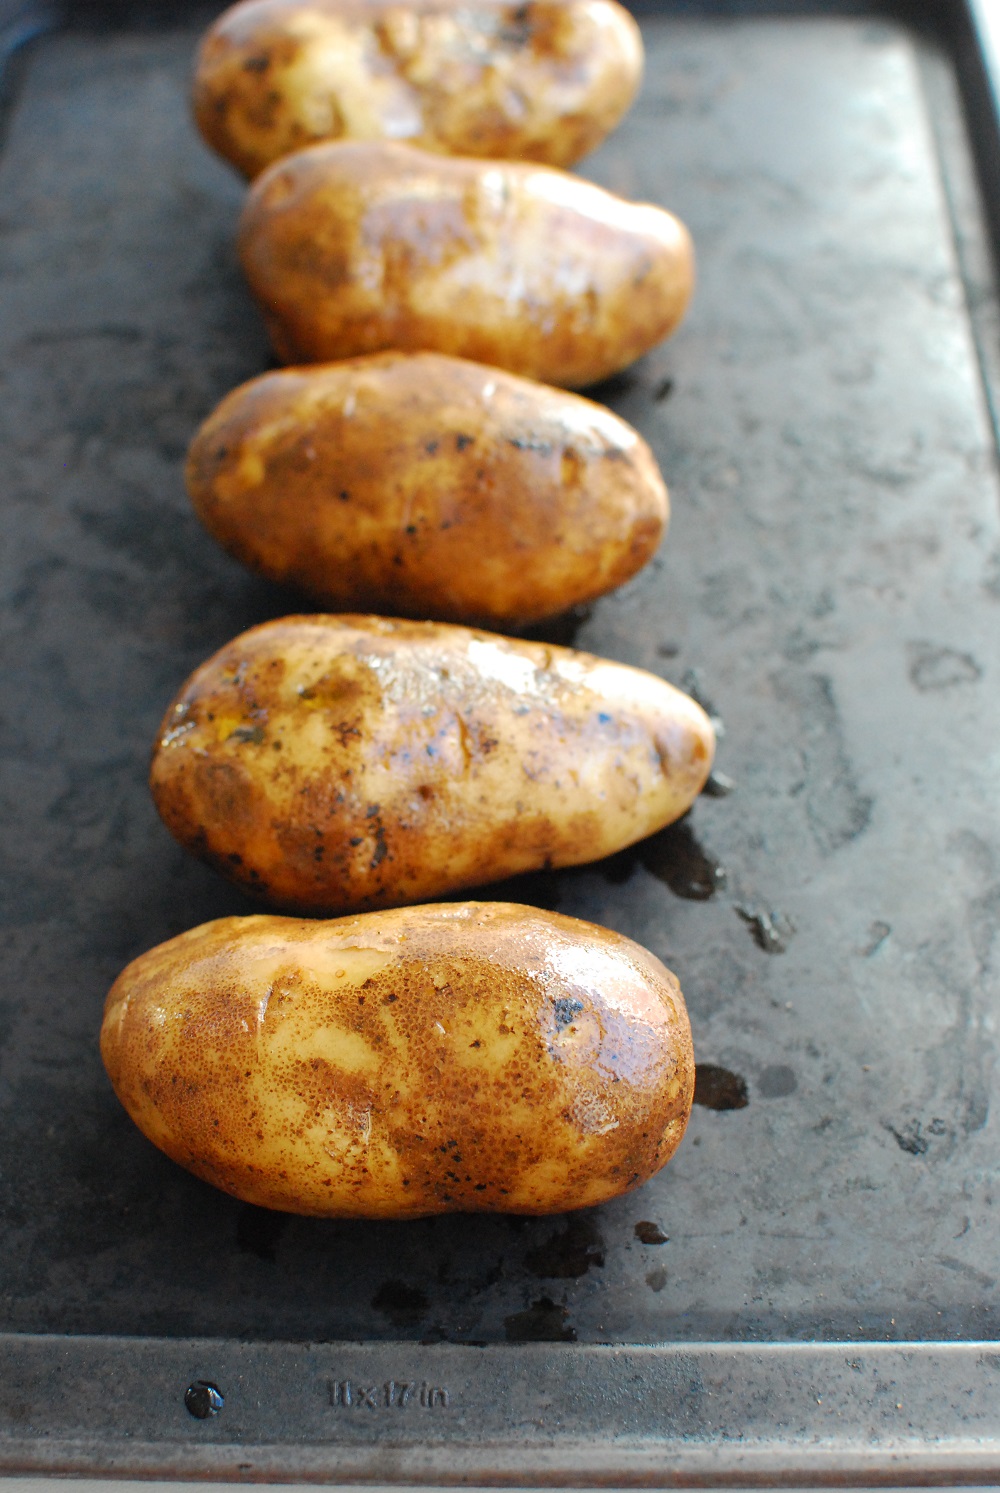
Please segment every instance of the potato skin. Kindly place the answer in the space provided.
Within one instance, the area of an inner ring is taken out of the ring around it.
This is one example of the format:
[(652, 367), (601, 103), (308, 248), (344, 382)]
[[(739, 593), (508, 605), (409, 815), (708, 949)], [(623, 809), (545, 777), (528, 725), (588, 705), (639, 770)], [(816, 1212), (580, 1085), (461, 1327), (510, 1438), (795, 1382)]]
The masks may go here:
[(690, 698), (653, 675), (578, 652), (443, 624), (320, 615), (284, 618), (255, 627), (226, 646), (193, 673), (166, 714), (153, 755), (150, 784), (158, 810), (176, 839), (228, 876), (279, 907), (305, 912), (362, 910), (425, 900), (528, 870), (594, 861), (651, 833), (685, 813), (709, 774), (714, 744), (709, 718)]
[(333, 143), (304, 149), (269, 168), (252, 187), (241, 217), (238, 241), (244, 271), (263, 312), (277, 356), (285, 363), (323, 362), (386, 350), (432, 350), (497, 366), (546, 383), (582, 388), (625, 367), (671, 332), (682, 317), (693, 287), (693, 249), (681, 222), (658, 206), (628, 203), (590, 182), (542, 166), (435, 156), (402, 145)]
[(288, 153), (325, 139), (400, 140), (443, 154), (533, 160), (566, 168), (596, 147), (624, 116), (639, 88), (643, 59), (641, 36), (631, 15), (614, 0), (531, 0), (525, 5), (473, 0), (457, 8), (443, 0), (366, 0), (245, 0), (226, 11), (208, 30), (200, 48), (193, 86), (194, 115), (206, 142), (250, 178)]
[(170, 940), (130, 963), (108, 994), (101, 1037), (102, 1057), (119, 1099), (145, 1135), (183, 1167), (244, 1201), (301, 1214), (399, 1219), (455, 1211), (541, 1214), (594, 1205), (639, 1186), (667, 1162), (681, 1139), (693, 1103), (694, 1065), (687, 1011), (676, 979), (651, 953), (619, 934), (575, 919), (508, 903), (431, 905), (320, 923), (269, 916), (219, 919)]
[(630, 426), (597, 404), (495, 370), (442, 355), (386, 353), (336, 364), (267, 373), (229, 394), (194, 438), (187, 462), (187, 488), (202, 522), (232, 555), (272, 580), (299, 584), (323, 606), (512, 628), (551, 617), (622, 584), (652, 557), (669, 512), (666, 491), (649, 447)]

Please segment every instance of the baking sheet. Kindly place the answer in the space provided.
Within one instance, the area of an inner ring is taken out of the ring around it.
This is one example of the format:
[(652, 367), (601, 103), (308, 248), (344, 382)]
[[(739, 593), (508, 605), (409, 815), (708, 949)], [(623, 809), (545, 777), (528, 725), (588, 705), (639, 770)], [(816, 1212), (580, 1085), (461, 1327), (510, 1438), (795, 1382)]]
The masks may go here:
[[(269, 353), (230, 246), (243, 188), (195, 139), (184, 101), (191, 46), (212, 11), (109, 13), (35, 43), (8, 111), (0, 172), (0, 359), (3, 531), (0, 553), (0, 944), (6, 976), (0, 989), (0, 1329), (0, 1466), (125, 1467), (172, 1379), (147, 1473), (191, 1467), (223, 1475), (442, 1476), (431, 1441), (471, 1476), (456, 1448), (517, 1439), (477, 1473), (521, 1477), (532, 1436), (566, 1469), (570, 1442), (596, 1438), (569, 1478), (625, 1476), (629, 1436), (646, 1448), (628, 1476), (685, 1476), (676, 1438), (717, 1451), (736, 1434), (714, 1420), (702, 1369), (695, 1421), (665, 1410), (691, 1356), (722, 1353), (716, 1393), (748, 1441), (785, 1440), (760, 1477), (784, 1476), (798, 1433), (776, 1406), (820, 1382), (845, 1343), (924, 1343), (877, 1360), (885, 1384), (906, 1358), (920, 1403), (878, 1418), (869, 1370), (846, 1370), (838, 1417), (800, 1425), (839, 1455), (875, 1436), (867, 1477), (898, 1443), (927, 1456), (932, 1405), (953, 1466), (966, 1437), (965, 1474), (995, 1466), (995, 1421), (974, 1419), (1000, 1358), (967, 1344), (997, 1337), (995, 1009), (1000, 953), (999, 704), (1000, 508), (989, 404), (993, 278), (947, 38), (861, 5), (781, 7), (782, 14), (686, 4), (642, 14), (649, 68), (640, 104), (582, 171), (625, 195), (665, 203), (689, 222), (699, 250), (699, 295), (681, 333), (598, 394), (651, 441), (672, 491), (674, 518), (661, 555), (631, 584), (549, 635), (659, 673), (700, 693), (725, 722), (717, 765), (738, 785), (726, 798), (702, 798), (685, 824), (601, 866), (508, 882), (495, 893), (608, 924), (648, 945), (679, 973), (694, 1023), (700, 1100), (678, 1158), (642, 1191), (597, 1210), (550, 1220), (459, 1217), (377, 1226), (283, 1218), (226, 1198), (173, 1167), (130, 1126), (101, 1072), (95, 1040), (105, 991), (127, 959), (189, 925), (256, 907), (174, 846), (144, 788), (149, 746), (165, 702), (194, 666), (244, 626), (303, 606), (299, 597), (248, 577), (203, 535), (182, 493), (181, 462), (191, 432), (228, 388), (268, 366)], [(271, 1463), (231, 1450), (271, 1434), (248, 1407), (278, 1401), (293, 1362), (325, 1430), (288, 1408)], [(221, 1362), (245, 1402), (200, 1425), (183, 1411), (183, 1388)], [(386, 1389), (397, 1382), (451, 1390), (419, 1420)], [(648, 1387), (630, 1403), (620, 1345), (636, 1349), (628, 1373)], [(383, 1387), (349, 1407), (329, 1385)], [(74, 1394), (53, 1395), (60, 1361)], [(410, 1451), (384, 1461), (394, 1436)]]

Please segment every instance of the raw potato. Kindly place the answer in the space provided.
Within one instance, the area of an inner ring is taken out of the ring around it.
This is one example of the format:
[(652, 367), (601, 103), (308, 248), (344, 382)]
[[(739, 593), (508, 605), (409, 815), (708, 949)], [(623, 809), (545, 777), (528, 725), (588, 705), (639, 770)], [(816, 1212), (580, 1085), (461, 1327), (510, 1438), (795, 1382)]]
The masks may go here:
[(652, 674), (564, 648), (512, 640), (451, 625), (323, 615), (285, 618), (253, 628), (226, 646), (192, 675), (166, 714), (151, 765), (151, 788), (162, 819), (181, 843), (239, 883), (280, 906), (301, 911), (358, 910), (420, 901), (529, 870), (594, 861), (644, 837), (685, 813), (710, 771), (714, 743), (710, 720), (693, 700)]
[(269, 373), (232, 392), (202, 427), (190, 448), (187, 485), (200, 519), (231, 554), (273, 580), (298, 584), (325, 606), (510, 628), (548, 618), (620, 585), (645, 564), (657, 547), (667, 518), (667, 494), (649, 447), (631, 427), (599, 405), (480, 365), (438, 355), (385, 353), (338, 364)]
[(328, 361), (389, 349), (438, 351), (498, 366), (547, 383), (581, 388), (624, 368), (671, 332), (682, 317), (693, 287), (693, 253), (689, 235), (679, 220), (657, 206), (629, 203), (587, 181), (541, 166), (435, 156), (404, 145), (332, 144), (311, 147), (276, 163), (258, 179), (247, 198), (238, 235), (244, 271), (264, 314), (277, 355), (285, 363)]
[(467, 0), (459, 7), (441, 0), (398, 3), (382, 0), (248, 0), (227, 10), (207, 32), (199, 53), (194, 86), (194, 113), (206, 142), (251, 178), (275, 160), (316, 141), (340, 138), (405, 141), (444, 154), (524, 159), (569, 167), (604, 140), (629, 108), (640, 83), (643, 58), (641, 37), (632, 16), (613, 0), (536, 0), (520, 5)]
[(346, 1217), (401, 1218), (456, 1211), (542, 1214), (598, 1204), (642, 1184), (670, 1159), (683, 1134), (693, 1097), (694, 1067), (687, 1011), (675, 978), (653, 955), (622, 935), (575, 919), (507, 903), (473, 903), (429, 906), (321, 923), (268, 916), (219, 919), (174, 938), (129, 964), (108, 995), (101, 1040), (102, 1056), (119, 1099), (148, 1139), (197, 1176), (248, 1202), (304, 1214)]

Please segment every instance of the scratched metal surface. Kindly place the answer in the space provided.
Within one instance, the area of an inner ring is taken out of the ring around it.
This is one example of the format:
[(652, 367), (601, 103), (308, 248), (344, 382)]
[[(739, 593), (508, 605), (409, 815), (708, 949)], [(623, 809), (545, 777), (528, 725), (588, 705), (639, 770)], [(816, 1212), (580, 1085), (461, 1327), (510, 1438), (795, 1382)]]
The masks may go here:
[[(726, 725), (718, 765), (738, 786), (727, 798), (701, 799), (682, 831), (603, 867), (524, 881), (508, 893), (606, 923), (646, 943), (678, 971), (690, 1005), (701, 1072), (700, 1103), (677, 1159), (642, 1192), (581, 1216), (544, 1221), (458, 1217), (401, 1225), (330, 1224), (268, 1215), (215, 1193), (162, 1158), (118, 1110), (95, 1045), (104, 991), (128, 958), (195, 922), (252, 906), (177, 849), (155, 816), (143, 784), (149, 745), (163, 706), (190, 669), (238, 630), (300, 603), (245, 575), (201, 532), (184, 499), (180, 462), (194, 427), (228, 388), (267, 365), (265, 338), (235, 269), (230, 239), (242, 189), (194, 138), (184, 88), (196, 26), (95, 29), (43, 39), (24, 68), (0, 160), (0, 480), (4, 518), (0, 560), (0, 951), (0, 1330), (325, 1341), (661, 1343), (665, 1341), (994, 1337), (1000, 1328), (994, 1072), (1000, 913), (1000, 514), (993, 442), (974, 337), (993, 307), (950, 68), (902, 25), (817, 6), (798, 16), (708, 17), (691, 5), (644, 19), (649, 74), (639, 106), (585, 171), (623, 193), (669, 204), (691, 223), (700, 254), (700, 293), (683, 331), (602, 395), (653, 443), (673, 493), (674, 524), (658, 561), (577, 627), (577, 644), (683, 681), (691, 669)], [(760, 947), (747, 916), (769, 914), (785, 952)]]

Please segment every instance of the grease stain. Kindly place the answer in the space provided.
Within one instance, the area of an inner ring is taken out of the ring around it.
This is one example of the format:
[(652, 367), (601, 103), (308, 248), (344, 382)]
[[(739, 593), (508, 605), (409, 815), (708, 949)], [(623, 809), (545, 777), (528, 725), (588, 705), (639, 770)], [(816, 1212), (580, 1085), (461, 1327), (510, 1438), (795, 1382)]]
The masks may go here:
[(616, 885), (626, 882), (639, 864), (677, 896), (686, 900), (707, 901), (727, 884), (726, 868), (698, 841), (690, 816), (686, 815), (671, 825), (633, 846), (628, 847), (602, 862), (600, 868), (606, 880)]
[(541, 1279), (578, 1279), (593, 1267), (602, 1268), (605, 1261), (605, 1247), (603, 1239), (589, 1219), (570, 1219), (564, 1229), (555, 1232), (539, 1246), (527, 1252), (524, 1258), (525, 1268)]
[(748, 1087), (745, 1078), (721, 1066), (710, 1064), (697, 1064), (694, 1095), (694, 1103), (717, 1111), (725, 1111), (746, 1108), (749, 1102)]
[(541, 1296), (527, 1310), (509, 1315), (504, 1320), (505, 1334), (507, 1342), (574, 1342), (578, 1339), (576, 1331), (568, 1322), (568, 1310), (565, 1306), (557, 1305), (548, 1296)]
[(425, 1291), (396, 1280), (389, 1280), (380, 1287), (371, 1301), (373, 1309), (386, 1316), (395, 1327), (413, 1326), (420, 1321), (428, 1309), (429, 1301)]

